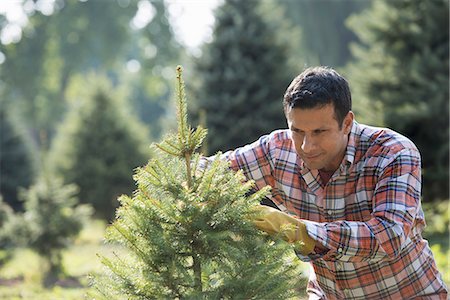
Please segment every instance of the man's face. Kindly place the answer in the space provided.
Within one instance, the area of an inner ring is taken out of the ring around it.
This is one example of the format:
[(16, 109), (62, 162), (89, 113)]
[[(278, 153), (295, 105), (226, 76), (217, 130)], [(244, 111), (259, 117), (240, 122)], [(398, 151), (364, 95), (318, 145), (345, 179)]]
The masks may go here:
[(348, 140), (348, 135), (351, 130), (353, 119), (353, 113), (350, 111), (344, 119), (341, 130), (335, 116), (334, 107), (333, 103), (322, 107), (309, 109), (294, 108), (286, 110), (286, 115), (288, 126), (291, 132), (292, 140), (297, 153), (309, 169), (314, 169), (328, 171), (333, 171), (338, 168), (345, 154)]

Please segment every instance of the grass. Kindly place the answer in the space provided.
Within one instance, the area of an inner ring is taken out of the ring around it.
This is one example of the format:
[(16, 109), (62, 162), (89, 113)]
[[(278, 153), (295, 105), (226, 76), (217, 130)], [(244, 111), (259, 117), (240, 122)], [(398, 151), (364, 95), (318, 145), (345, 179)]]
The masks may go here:
[[(105, 224), (99, 221), (92, 221), (85, 228), (72, 246), (63, 253), (63, 262), (67, 277), (61, 279), (52, 289), (43, 288), (40, 284), (41, 276), (41, 267), (39, 257), (28, 249), (17, 249), (14, 253), (12, 259), (3, 266), (0, 266), (0, 299), (61, 300), (84, 299), (89, 288), (89, 284), (87, 275), (102, 272), (103, 267), (97, 254), (108, 255), (115, 251), (121, 251), (117, 246), (103, 244)], [(425, 211), (428, 223), (425, 236), (430, 242), (438, 267), (444, 278), (445, 283), (450, 287), (450, 264), (449, 231), (450, 208), (447, 203), (442, 204), (425, 206)]]
[(424, 202), (423, 207), (427, 223), (427, 226), (424, 233), (424, 238), (428, 240), (435, 258), (439, 270), (443, 276), (444, 281), (449, 289), (450, 287), (450, 200), (445, 201), (425, 203)]
[(0, 299), (28, 299), (39, 300), (84, 299), (86, 293), (89, 289), (88, 274), (94, 274), (102, 271), (102, 265), (96, 253), (107, 255), (113, 251), (115, 247), (103, 244), (103, 239), (105, 224), (99, 221), (93, 221), (82, 231), (72, 247), (63, 252), (63, 262), (66, 276), (60, 279), (54, 287), (50, 289), (43, 288), (40, 283), (41, 278), (41, 274), (40, 270), (41, 266), (39, 257), (29, 249), (17, 249), (14, 253), (12, 259), (3, 266), (0, 270)]

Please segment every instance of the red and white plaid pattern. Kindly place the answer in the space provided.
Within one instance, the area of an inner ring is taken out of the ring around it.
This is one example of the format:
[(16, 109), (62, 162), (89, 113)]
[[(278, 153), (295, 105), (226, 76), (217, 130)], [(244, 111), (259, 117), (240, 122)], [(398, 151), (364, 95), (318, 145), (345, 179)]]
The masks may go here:
[(447, 299), (447, 291), (426, 240), (422, 238), (421, 233), (425, 225), (424, 216), (420, 203), (421, 191), (420, 155), (414, 144), (403, 136), (389, 129), (370, 127), (354, 122), (345, 155), (340, 167), (326, 184), (322, 184), (317, 170), (309, 170), (297, 155), (290, 139), (290, 130), (279, 130), (262, 137), (254, 143), (224, 154), (224, 158), (230, 161), (233, 169), (241, 169), (248, 178), (254, 180), (258, 189), (268, 185), (272, 186), (272, 200), (283, 211), (305, 220), (309, 235), (331, 250), (324, 254), (299, 255), (300, 259), (311, 262), (313, 268), (308, 286), (308, 293), (322, 299)]

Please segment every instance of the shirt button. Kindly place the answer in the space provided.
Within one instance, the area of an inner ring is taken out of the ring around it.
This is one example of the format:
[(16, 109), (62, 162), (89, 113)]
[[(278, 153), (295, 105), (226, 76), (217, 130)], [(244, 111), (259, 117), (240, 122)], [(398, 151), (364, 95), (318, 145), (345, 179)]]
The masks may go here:
[(342, 253), (343, 251), (343, 249), (342, 248), (338, 248), (337, 251), (338, 253)]
[(332, 210), (329, 210), (327, 211), (328, 215), (332, 215), (333, 214)]

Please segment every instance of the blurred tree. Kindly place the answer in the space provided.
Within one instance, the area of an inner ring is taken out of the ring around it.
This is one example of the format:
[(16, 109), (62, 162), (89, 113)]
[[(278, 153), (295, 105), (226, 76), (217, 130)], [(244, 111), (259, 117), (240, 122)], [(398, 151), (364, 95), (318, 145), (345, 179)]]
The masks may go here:
[[(45, 73), (45, 61), (46, 51), (52, 51), (50, 43), (47, 48), (48, 32), (48, 26), (44, 16), (37, 13), (33, 21), (37, 26), (25, 28), (23, 35), (24, 37), (19, 44), (0, 45), (0, 50), (6, 57), (0, 70), (2, 88), (2, 97), (9, 106), (9, 108), (19, 110), (26, 126), (32, 135), (34, 141), (38, 141), (44, 134), (43, 128), (45, 123), (54, 121), (53, 118), (58, 115), (51, 113), (45, 98), (38, 92), (45, 89), (44, 79), (46, 78)], [(56, 102), (53, 109), (58, 110), (59, 106)], [(48, 109), (48, 114), (44, 112), (44, 107)], [(51, 73), (57, 75), (54, 69)], [(52, 52), (50, 56), (55, 55)]]
[(91, 213), (91, 207), (87, 205), (78, 205), (78, 200), (76, 196), (77, 189), (75, 185), (63, 185), (62, 180), (43, 171), (36, 183), (27, 190), (24, 190), (21, 196), (24, 202), (25, 210), (23, 219), (22, 227), (26, 227), (27, 234), (28, 246), (39, 254), (44, 260), (46, 267), (43, 271), (43, 282), (45, 286), (52, 286), (56, 281), (64, 272), (62, 264), (62, 252), (78, 234), (87, 220)]
[[(174, 39), (168, 20), (164, 1), (127, 0), (99, 1), (60, 0), (45, 4), (53, 9), (51, 13), (42, 9), (44, 1), (24, 1), (22, 5), (29, 18), (29, 24), (24, 28), (22, 40), (15, 44), (0, 45), (0, 52), (4, 53), (6, 58), (0, 71), (0, 84), (6, 88), (2, 97), (18, 108), (28, 129), (39, 148), (46, 150), (51, 142), (57, 123), (61, 121), (67, 109), (66, 93), (71, 77), (91, 71), (106, 72), (115, 84), (126, 82), (133, 88), (132, 92), (131, 103), (143, 121), (156, 128), (151, 132), (157, 137), (160, 132), (159, 123), (164, 114), (170, 96), (166, 77), (162, 76), (166, 67), (173, 67), (180, 48)], [(128, 67), (131, 60), (144, 67), (136, 73)], [(149, 14), (148, 19), (134, 20), (138, 14)], [(7, 26), (4, 19), (0, 26)]]
[(403, 0), (401, 1), (374, 1), (372, 8), (357, 16), (351, 17), (349, 24), (361, 40), (361, 44), (351, 47), (357, 61), (348, 68), (350, 82), (359, 87), (357, 97), (364, 100), (370, 110), (381, 103), (385, 124), (409, 137), (416, 143), (423, 157), (424, 201), (449, 198), (449, 89), (449, 2), (445, 0), (424, 1), (418, 0)]
[(19, 107), (24, 120), (38, 145), (47, 149), (56, 124), (60, 120), (66, 108), (64, 93), (70, 76), (77, 72), (81, 72), (94, 68), (110, 69), (112, 64), (124, 55), (125, 46), (128, 41), (129, 23), (136, 11), (136, 1), (131, 1), (126, 5), (120, 5), (120, 1), (105, 3), (101, 1), (90, 1), (67, 0), (63, 1), (55, 1), (53, 5), (53, 13), (44, 15), (39, 9), (39, 3), (24, 2), (23, 6), (28, 6), (29, 23), (24, 29), (23, 36), (18, 44), (0, 45), (0, 51), (5, 54), (6, 59), (1, 68), (0, 79), (6, 87), (4, 98)]
[(289, 46), (278, 42), (276, 33), (261, 12), (259, 1), (248, 1), (226, 0), (223, 5), (216, 10), (216, 21), (213, 34), (213, 41), (205, 46), (200, 57), (197, 62), (197, 72), (201, 81), (192, 110), (198, 113), (202, 111), (206, 112), (206, 125), (210, 133), (208, 137), (208, 148), (210, 153), (240, 146), (256, 139), (261, 135), (275, 129), (286, 127), (281, 101), (283, 94), (293, 75), (293, 71), (288, 65)]
[(276, 3), (285, 7), (286, 15), (293, 23), (301, 28), (302, 34), (303, 60), (309, 65), (326, 65), (336, 68), (344, 66), (351, 58), (349, 43), (356, 41), (356, 37), (354, 33), (345, 26), (345, 20), (352, 14), (359, 12), (370, 5), (371, 1), (349, 0), (284, 0)]
[(22, 205), (18, 198), (18, 188), (22, 187), (26, 188), (30, 186), (33, 180), (35, 173), (35, 165), (32, 156), (32, 146), (23, 129), (19, 127), (19, 123), (14, 119), (12, 114), (7, 112), (7, 106), (4, 101), (0, 101), (0, 193), (3, 197), (6, 203), (10, 205), (15, 210), (20, 210)]
[(52, 148), (50, 157), (57, 174), (62, 175), (66, 183), (75, 183), (80, 189), (79, 197), (81, 202), (92, 204), (97, 215), (104, 218), (111, 218), (117, 205), (117, 197), (123, 193), (130, 193), (133, 189), (132, 170), (141, 165), (148, 159), (146, 148), (148, 144), (148, 133), (141, 123), (131, 115), (126, 104), (127, 95), (118, 88), (114, 89), (107, 78), (92, 75), (79, 82), (73, 89), (78, 91), (77, 98), (71, 100), (73, 107), (59, 129)]
[(171, 96), (173, 72), (181, 57), (183, 50), (180, 44), (175, 40), (173, 31), (168, 21), (167, 17), (168, 13), (164, 0), (155, 0), (151, 2), (154, 15), (149, 24), (143, 28), (134, 30), (132, 38), (133, 39), (129, 46), (128, 57), (139, 66), (139, 70), (135, 72), (126, 72), (126, 75), (122, 75), (122, 79), (131, 89), (131, 93), (130, 98), (135, 108), (136, 113), (143, 122), (151, 125), (151, 137), (155, 139), (159, 138), (164, 131), (162, 122), (168, 110)]

